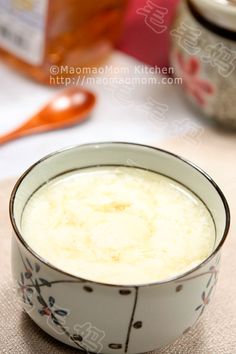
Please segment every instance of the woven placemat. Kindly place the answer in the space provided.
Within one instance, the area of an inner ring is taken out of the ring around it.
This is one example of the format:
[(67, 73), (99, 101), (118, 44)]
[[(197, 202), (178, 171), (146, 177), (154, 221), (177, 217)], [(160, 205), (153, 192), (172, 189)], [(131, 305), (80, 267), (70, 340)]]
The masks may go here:
[[(229, 201), (232, 214), (232, 223), (230, 236), (224, 247), (221, 272), (214, 299), (196, 328), (185, 335), (172, 345), (155, 353), (162, 354), (236, 354), (236, 287), (235, 283), (236, 269), (236, 239), (235, 226), (236, 200), (236, 136), (231, 134), (204, 131), (200, 136), (189, 136), (176, 139), (166, 143), (161, 146), (192, 160), (206, 170), (220, 185)], [(11, 229), (8, 217), (8, 201), (14, 180), (0, 181), (0, 311), (0, 354), (75, 354), (79, 351), (66, 346), (51, 338), (35, 325), (26, 314), (22, 312), (21, 307), (17, 302), (11, 280), (10, 250), (11, 236)]]

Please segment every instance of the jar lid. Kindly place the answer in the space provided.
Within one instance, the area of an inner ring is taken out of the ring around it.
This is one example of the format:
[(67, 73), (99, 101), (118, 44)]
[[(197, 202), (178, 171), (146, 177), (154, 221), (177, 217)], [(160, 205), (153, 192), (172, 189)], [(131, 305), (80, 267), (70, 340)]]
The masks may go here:
[(236, 0), (190, 0), (196, 9), (201, 15), (214, 24), (219, 26), (227, 30), (236, 31)]

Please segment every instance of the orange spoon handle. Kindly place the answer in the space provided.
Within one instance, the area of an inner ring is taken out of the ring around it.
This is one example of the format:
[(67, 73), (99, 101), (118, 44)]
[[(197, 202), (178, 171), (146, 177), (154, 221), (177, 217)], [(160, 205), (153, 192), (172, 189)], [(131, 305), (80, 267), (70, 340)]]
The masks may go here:
[(2, 145), (11, 141), (17, 139), (26, 135), (27, 135), (27, 131), (20, 128), (19, 128), (15, 130), (2, 136), (0, 136), (0, 145)]
[(77, 124), (88, 118), (90, 112), (94, 106), (96, 101), (96, 98), (94, 94), (86, 90), (73, 87), (59, 94), (53, 99), (39, 112), (13, 131), (1, 136), (0, 137), (0, 145), (4, 144), (18, 138), (28, 135), (60, 129)]

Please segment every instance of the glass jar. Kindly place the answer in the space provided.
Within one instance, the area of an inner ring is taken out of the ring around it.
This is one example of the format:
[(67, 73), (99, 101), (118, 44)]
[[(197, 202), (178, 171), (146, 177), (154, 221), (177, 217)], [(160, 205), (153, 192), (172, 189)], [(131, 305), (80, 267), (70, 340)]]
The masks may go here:
[[(97, 66), (107, 57), (120, 34), (127, 0), (102, 0), (98, 1), (90, 0), (83, 1), (75, 0), (0, 0), (0, 59), (5, 61), (21, 72), (41, 82), (49, 84), (50, 70), (51, 66), (86, 67)], [(69, 72), (65, 70), (61, 74), (65, 76), (70, 75), (73, 70)]]
[(226, 126), (236, 128), (236, 102), (235, 98), (236, 88), (236, 0), (184, 0), (180, 5), (171, 33), (171, 44), (170, 60), (177, 76), (183, 78), (183, 87), (188, 98), (205, 115), (212, 118)]

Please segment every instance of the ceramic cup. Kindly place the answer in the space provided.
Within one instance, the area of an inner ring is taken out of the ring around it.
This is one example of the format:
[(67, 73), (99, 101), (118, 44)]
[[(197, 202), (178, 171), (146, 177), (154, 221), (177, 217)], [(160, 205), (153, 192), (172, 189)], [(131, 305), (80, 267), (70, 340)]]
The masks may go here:
[[(36, 324), (49, 334), (60, 341), (76, 348), (92, 352), (115, 353), (143, 353), (169, 344), (191, 328), (199, 320), (211, 298), (217, 281), (221, 249), (228, 232), (230, 215), (226, 200), (218, 186), (198, 167), (171, 153), (155, 148), (141, 145), (117, 142), (119, 143), (102, 143), (77, 146), (51, 154), (30, 167), (18, 181), (12, 193), (10, 203), (10, 215), (14, 233), (12, 244), (12, 266), (13, 276), (23, 307)], [(214, 249), (209, 257), (198, 266), (183, 274), (164, 281), (148, 284), (139, 284), (127, 286), (106, 284), (88, 280), (73, 276), (57, 268), (41, 257), (27, 245), (21, 232), (21, 218), (27, 201), (38, 188), (55, 177), (70, 171), (88, 167), (101, 165), (124, 166), (132, 166), (154, 171), (174, 179), (193, 191), (207, 206), (214, 220), (216, 229), (216, 237)]]
[(172, 29), (170, 33), (171, 43), (170, 58), (171, 64), (175, 70), (175, 75), (182, 78), (183, 82), (183, 88), (187, 97), (195, 107), (197, 107), (201, 113), (229, 128), (236, 128), (236, 106), (235, 102), (236, 82), (236, 3), (232, 1), (210, 0), (183, 0), (180, 4)]

